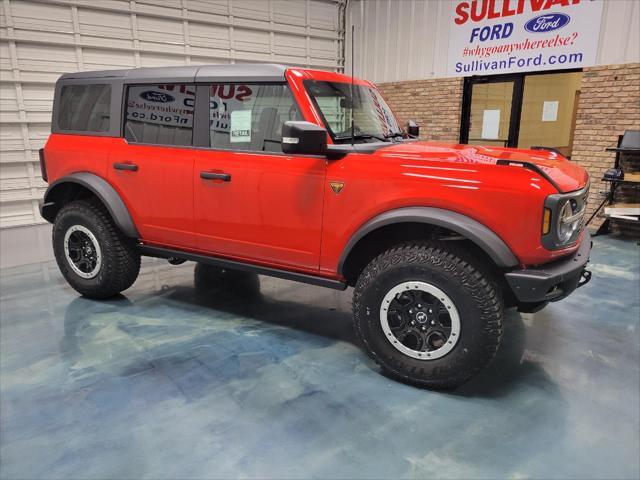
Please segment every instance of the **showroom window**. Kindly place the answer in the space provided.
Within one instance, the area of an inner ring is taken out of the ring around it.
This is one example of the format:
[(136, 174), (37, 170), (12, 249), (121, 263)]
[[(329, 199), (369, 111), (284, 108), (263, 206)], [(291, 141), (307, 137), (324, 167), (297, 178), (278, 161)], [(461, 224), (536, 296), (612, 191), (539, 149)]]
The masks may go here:
[(213, 84), (210, 88), (210, 114), (209, 145), (215, 148), (226, 149), (277, 152), (281, 152), (282, 128), (284, 122), (290, 120), (304, 120), (288, 86), (276, 84), (228, 84)]
[(536, 72), (477, 77), (468, 77), (465, 81), (465, 92), (462, 113), (461, 143), (503, 147), (513, 147), (527, 149), (534, 147), (546, 147), (555, 149), (567, 158), (571, 157), (573, 146), (573, 134), (576, 124), (578, 103), (583, 75), (581, 71), (571, 72)]
[(74, 131), (107, 132), (110, 127), (111, 86), (106, 84), (84, 84), (82, 85), (67, 85), (62, 88), (58, 118), (58, 126), (59, 130)]
[(180, 146), (192, 146), (194, 105), (195, 101), (195, 86), (191, 84), (162, 84), (160, 85), (138, 85), (129, 87), (127, 93), (127, 102), (125, 124), (124, 128), (126, 140), (133, 143), (138, 143)]

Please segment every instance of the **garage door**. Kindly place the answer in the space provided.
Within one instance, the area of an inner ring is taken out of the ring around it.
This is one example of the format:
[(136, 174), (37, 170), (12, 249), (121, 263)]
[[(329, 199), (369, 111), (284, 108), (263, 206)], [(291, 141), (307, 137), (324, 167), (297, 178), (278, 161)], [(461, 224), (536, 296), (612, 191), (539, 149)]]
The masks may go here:
[(38, 153), (49, 133), (54, 82), (62, 73), (83, 70), (110, 69), (189, 64), (257, 62), (272, 62), (334, 70), (342, 69), (342, 19), (344, 0), (64, 0), (31, 1), (3, 0), (0, 9), (0, 227), (39, 224), (38, 202), (47, 186), (40, 177)]

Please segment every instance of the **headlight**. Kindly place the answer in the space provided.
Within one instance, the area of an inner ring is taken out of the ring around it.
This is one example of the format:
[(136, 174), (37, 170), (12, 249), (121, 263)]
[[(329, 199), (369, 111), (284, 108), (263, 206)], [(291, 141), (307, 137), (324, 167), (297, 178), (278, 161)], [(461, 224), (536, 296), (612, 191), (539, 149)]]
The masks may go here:
[(542, 243), (544, 247), (550, 250), (564, 248), (576, 242), (582, 230), (589, 188), (589, 183), (585, 187), (580, 190), (564, 194), (554, 194), (550, 195), (546, 198), (543, 212), (542, 225)]
[(575, 208), (577, 207), (575, 200), (571, 199), (572, 200), (566, 200), (563, 205), (560, 205), (560, 210), (559, 221), (557, 227), (557, 233), (559, 242), (563, 244), (569, 241), (578, 227), (579, 224), (582, 217), (582, 212), (578, 212), (581, 214), (576, 214)]

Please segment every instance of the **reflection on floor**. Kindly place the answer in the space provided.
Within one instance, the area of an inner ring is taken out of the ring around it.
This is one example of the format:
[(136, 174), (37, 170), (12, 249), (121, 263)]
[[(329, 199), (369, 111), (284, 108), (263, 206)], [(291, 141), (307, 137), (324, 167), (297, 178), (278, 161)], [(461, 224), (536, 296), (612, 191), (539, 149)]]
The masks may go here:
[(145, 261), (139, 281), (122, 296), (102, 303), (81, 298), (65, 284), (52, 262), (1, 270), (1, 414), (0, 477), (5, 478), (374, 478), (499, 478), (637, 478), (639, 474), (639, 316), (639, 249), (634, 243), (597, 237), (592, 258), (593, 281), (566, 300), (533, 315), (508, 314), (505, 343), (493, 365), (456, 393), (427, 392), (384, 378), (355, 343), (350, 320), (350, 292), (339, 292), (250, 275), (217, 275), (188, 263), (175, 268), (158, 260)]

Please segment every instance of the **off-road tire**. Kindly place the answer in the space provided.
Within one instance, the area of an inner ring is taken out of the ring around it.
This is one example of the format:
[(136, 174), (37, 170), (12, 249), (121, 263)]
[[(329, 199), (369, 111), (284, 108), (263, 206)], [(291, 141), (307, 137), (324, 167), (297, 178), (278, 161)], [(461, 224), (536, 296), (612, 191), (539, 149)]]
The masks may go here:
[[(402, 243), (384, 252), (371, 261), (361, 274), (355, 287), (353, 306), (356, 333), (370, 356), (390, 376), (406, 383), (436, 389), (453, 389), (473, 377), (493, 359), (500, 344), (502, 335), (503, 305), (500, 289), (488, 269), (480, 261), (450, 242)], [(413, 358), (398, 350), (386, 337), (381, 325), (380, 314), (381, 304), (386, 294), (397, 285), (409, 281), (429, 283), (446, 293), (454, 303), (459, 313), (461, 328), (459, 337), (453, 349), (440, 358), (427, 360)]]
[[(83, 200), (78, 200), (70, 203), (61, 208), (55, 219), (52, 234), (54, 254), (61, 272), (71, 287), (86, 297), (100, 299), (111, 297), (127, 289), (135, 282), (140, 270), (140, 256), (133, 241), (126, 237), (122, 233), (115, 225), (107, 210), (99, 202)], [(83, 278), (76, 273), (71, 266), (65, 254), (65, 235), (70, 228), (76, 225), (82, 226), (93, 234), (99, 245), (101, 253), (101, 265), (99, 270), (93, 278)]]

